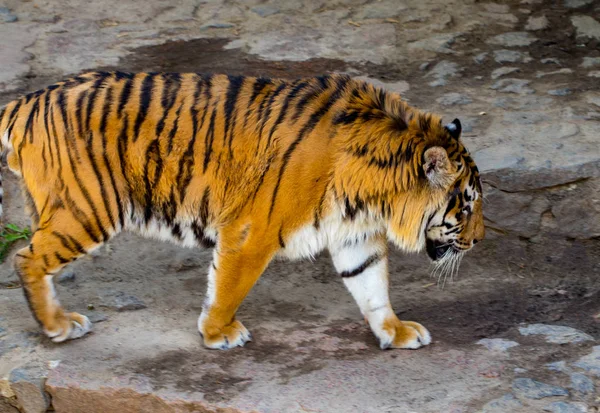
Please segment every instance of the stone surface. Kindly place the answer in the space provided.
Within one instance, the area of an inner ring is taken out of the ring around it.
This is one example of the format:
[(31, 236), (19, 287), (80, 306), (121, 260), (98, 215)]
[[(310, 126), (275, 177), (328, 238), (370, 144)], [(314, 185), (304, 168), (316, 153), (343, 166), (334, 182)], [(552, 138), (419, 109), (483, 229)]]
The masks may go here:
[(432, 78), (436, 79), (432, 81), (428, 84), (434, 87), (441, 86), (445, 86), (447, 83), (449, 78), (455, 77), (460, 71), (458, 64), (445, 60), (435, 65), (425, 76), (427, 78)]
[(481, 64), (486, 60), (489, 54), (488, 52), (483, 52), (478, 54), (473, 58), (476, 63)]
[(250, 10), (262, 17), (266, 17), (279, 13), (280, 11), (277, 7), (266, 5), (259, 5), (252, 7)]
[(377, 79), (366, 76), (357, 76), (354, 78), (368, 82), (372, 84), (377, 87), (383, 88), (400, 94), (402, 95), (409, 91), (410, 85), (406, 81), (386, 82), (381, 81)]
[(554, 362), (546, 364), (546, 366), (549, 370), (568, 373), (569, 371), (570, 373), (570, 368), (567, 366), (566, 361), (562, 360), (560, 361)]
[(506, 351), (511, 348), (519, 345), (520, 344), (514, 341), (497, 338), (495, 339), (486, 338), (478, 341), (477, 344), (483, 345), (485, 347), (489, 350), (496, 351)]
[(589, 68), (593, 67), (600, 66), (600, 57), (584, 57), (582, 62), (581, 67), (585, 68)]
[(554, 402), (544, 407), (543, 410), (554, 413), (587, 413), (588, 411), (587, 406), (582, 403), (572, 403), (561, 401), (557, 401), (559, 402)]
[(531, 83), (529, 80), (513, 78), (507, 78), (499, 80), (491, 86), (491, 88), (500, 92), (507, 93), (526, 94), (530, 94), (536, 92), (531, 88), (527, 86)]
[(576, 362), (573, 365), (586, 371), (600, 378), (600, 346), (594, 346), (591, 353), (581, 358)]
[(595, 392), (595, 387), (593, 381), (589, 378), (583, 374), (579, 373), (573, 373), (570, 375), (571, 383), (570, 387), (576, 391), (582, 394), (591, 394)]
[(472, 103), (472, 99), (465, 95), (457, 93), (448, 93), (435, 100), (439, 103), (444, 106), (463, 105), (467, 104)]
[(499, 398), (493, 400), (485, 404), (482, 409), (482, 413), (503, 413), (512, 411), (520, 408), (524, 406), (513, 394), (509, 393)]
[(18, 19), (16, 15), (12, 14), (8, 8), (4, 7), (0, 7), (0, 21), (2, 21), (5, 23), (9, 23), (16, 22)]
[(548, 94), (555, 96), (566, 96), (572, 94), (572, 90), (568, 88), (562, 88), (560, 89), (553, 89), (548, 91)]
[(593, 337), (585, 333), (571, 327), (554, 325), (540, 324), (532, 324), (527, 326), (519, 327), (519, 331), (523, 336), (534, 335), (541, 335), (545, 336), (546, 341), (550, 343), (560, 344), (584, 342), (585, 341), (594, 341)]
[(10, 373), (9, 380), (11, 389), (14, 393), (20, 409), (24, 413), (45, 413), (50, 405), (50, 401), (44, 391), (44, 387), (47, 371), (43, 367), (31, 365), (13, 369)]
[(543, 16), (530, 16), (527, 21), (527, 23), (525, 27), (526, 30), (535, 31), (543, 30), (547, 28), (549, 26), (549, 22), (545, 15), (541, 15)]
[(429, 38), (410, 43), (408, 44), (409, 49), (419, 49), (439, 53), (450, 54), (455, 53), (450, 47), (454, 42), (459, 33), (450, 33), (448, 34), (438, 35), (430, 37)]
[(119, 312), (139, 310), (147, 308), (146, 304), (141, 300), (133, 295), (129, 295), (120, 291), (110, 295), (113, 296), (107, 299), (112, 302), (108, 304), (104, 304), (109, 308), (113, 308)]
[(578, 8), (591, 4), (595, 0), (564, 0), (564, 3), (565, 7), (570, 8)]
[(494, 50), (493, 55), (494, 53), (494, 60), (498, 63), (527, 63), (532, 60), (527, 53), (511, 50), (502, 49), (500, 50)]
[(499, 45), (509, 47), (517, 47), (528, 46), (538, 40), (537, 38), (526, 32), (510, 32), (497, 35), (487, 40), (487, 43), (494, 45)]
[(600, 23), (596, 20), (590, 16), (572, 16), (571, 20), (576, 29), (578, 37), (585, 37), (597, 39), (600, 39)]
[(519, 396), (529, 399), (539, 399), (556, 396), (568, 396), (568, 391), (561, 387), (548, 384), (528, 378), (518, 378), (513, 381), (512, 388), (514, 393)]
[(511, 73), (518, 72), (521, 70), (517, 67), (502, 67), (500, 68), (494, 69), (491, 74), (491, 78), (495, 80), (496, 79)]
[(74, 282), (76, 277), (75, 276), (75, 272), (72, 270), (66, 269), (66, 270), (62, 272), (57, 276), (55, 278), (55, 282), (62, 285), (66, 285)]

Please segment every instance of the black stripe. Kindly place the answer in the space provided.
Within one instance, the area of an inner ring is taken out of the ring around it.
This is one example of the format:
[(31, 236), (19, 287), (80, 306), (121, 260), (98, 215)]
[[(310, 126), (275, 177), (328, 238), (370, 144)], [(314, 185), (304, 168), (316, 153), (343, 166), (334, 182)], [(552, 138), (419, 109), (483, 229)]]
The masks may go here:
[(308, 134), (313, 130), (321, 119), (337, 101), (341, 96), (344, 87), (347, 83), (349, 79), (346, 77), (342, 77), (338, 79), (336, 87), (327, 100), (318, 111), (313, 113), (300, 131), (297, 137), (288, 148), (283, 157), (282, 164), (279, 173), (277, 182), (273, 192), (268, 218), (269, 220), (273, 212), (275, 204), (282, 178), (291, 157), (297, 146), (304, 138)]
[[(89, 143), (85, 145), (86, 151), (90, 161), (93, 171), (96, 176), (105, 210), (109, 219), (112, 229), (116, 228), (116, 224), (114, 216), (111, 208), (109, 199), (105, 188), (104, 179), (99, 169), (95, 158), (93, 144), (93, 138), (94, 136), (92, 130), (87, 134), (89, 134)], [(98, 219), (98, 224), (104, 236), (105, 241), (108, 237), (108, 235), (103, 226), (100, 220)]]
[(69, 191), (68, 186), (65, 191), (65, 202), (68, 208), (71, 212), (76, 221), (80, 223), (88, 235), (95, 243), (99, 243), (100, 239), (94, 231), (86, 215), (77, 205), (71, 197)]
[(45, 98), (44, 105), (44, 125), (49, 147), (48, 151), (50, 155), (50, 164), (53, 169), (54, 167), (54, 156), (52, 150), (52, 136), (51, 138), (49, 123), (48, 118), (49, 114), (50, 96), (51, 91), (47, 91)]
[(209, 205), (210, 187), (206, 186), (204, 190), (200, 206), (200, 213), (199, 213), (201, 221), (203, 226), (207, 226), (208, 225), (209, 213)]
[(153, 188), (156, 181), (155, 179), (153, 183), (150, 182), (150, 174), (149, 170), (151, 162), (156, 162), (155, 173), (159, 172), (159, 168), (162, 169), (162, 162), (160, 159), (160, 152), (158, 140), (155, 140), (148, 146), (145, 157), (146, 161), (144, 169), (145, 197), (144, 208), (144, 218), (146, 223), (148, 223), (153, 214)]
[(25, 127), (24, 138), (28, 133), (29, 135), (29, 143), (32, 144), (34, 136), (33, 131), (33, 118), (38, 114), (39, 110), (39, 99), (36, 98), (36, 99), (33, 105)]
[(69, 260), (63, 257), (57, 252), (54, 253), (55, 258), (59, 261), (60, 264), (65, 264), (71, 262), (71, 260)]
[(139, 109), (136, 120), (134, 125), (133, 138), (133, 142), (136, 142), (139, 137), (140, 130), (143, 123), (147, 115), (148, 110), (152, 101), (152, 93), (154, 85), (154, 73), (147, 74), (142, 83), (141, 88), (139, 104)]
[(8, 117), (8, 125), (9, 125), (6, 130), (7, 133), (10, 139), (12, 129), (18, 117), (17, 115), (22, 103), (20, 99), (13, 108), (9, 116)]
[(75, 248), (70, 244), (65, 236), (60, 233), (56, 231), (52, 231), (52, 235), (53, 235), (59, 239), (62, 245), (72, 253), (74, 253), (78, 252), (76, 248)]
[[(183, 100), (176, 112), (175, 117), (173, 124), (173, 126), (170, 131), (168, 137), (168, 141), (167, 154), (170, 154), (172, 150), (173, 146), (173, 142), (176, 134), (177, 134), (179, 125), (179, 119), (182, 107), (183, 107)], [(157, 137), (158, 139), (158, 134)]]
[(272, 137), (280, 123), (283, 121), (288, 112), (288, 108), (291, 101), (296, 97), (297, 97), (298, 93), (308, 86), (308, 82), (301, 82), (293, 88), (287, 96), (281, 108), (278, 116), (272, 127), (268, 137), (267, 145), (265, 146), (269, 147), (271, 142)]
[(127, 162), (125, 158), (128, 150), (128, 138), (129, 118), (126, 116), (121, 130), (117, 139), (117, 147), (121, 172), (125, 181), (127, 187), (127, 191), (129, 195), (129, 199), (131, 210), (132, 215), (134, 211), (133, 198), (131, 189), (131, 185), (129, 179), (127, 171)]
[(182, 234), (181, 229), (179, 224), (175, 224), (172, 228), (172, 235), (178, 239), (180, 239), (182, 238)]
[(284, 243), (282, 232), (283, 228), (281, 227), (280, 227), (278, 235), (279, 244), (282, 249), (285, 249), (285, 241)]
[[(103, 236), (104, 240), (108, 240), (108, 234), (105, 229), (100, 220), (96, 206), (91, 197), (89, 192), (81, 180), (80, 175), (77, 169), (77, 165), (74, 161), (71, 152), (71, 146), (69, 143), (70, 139), (65, 139), (66, 142), (67, 152), (75, 180), (88, 204), (91, 209), (99, 229)], [(67, 115), (64, 103), (64, 92), (62, 91), (58, 94), (57, 103), (61, 111), (63, 125), (67, 135), (71, 135), (67, 126)], [(76, 142), (72, 142), (75, 146), (76, 146)], [(89, 145), (85, 147), (89, 149)]]
[(62, 158), (60, 153), (60, 149), (58, 136), (56, 128), (54, 112), (54, 108), (52, 105), (50, 108), (50, 121), (52, 129), (55, 146), (57, 154), (58, 168), (58, 173), (57, 175), (60, 183), (59, 187), (61, 190), (64, 186), (64, 183), (62, 171)]
[[(86, 114), (84, 130), (80, 133), (80, 137), (84, 137), (86, 132), (91, 128), (90, 124), (94, 106), (95, 106), (95, 101), (99, 90), (101, 86), (105, 81), (105, 77), (103, 76), (98, 78), (90, 88), (91, 92), (88, 98)], [(61, 92), (59, 96), (62, 96), (64, 92)], [(85, 93), (89, 92), (86, 89)]]
[(88, 90), (84, 90), (77, 99), (76, 104), (75, 118), (77, 123), (78, 135), (80, 137), (84, 136), (83, 125), (82, 111), (84, 104), (83, 105), (83, 100), (87, 97), (89, 92)]
[(214, 139), (214, 131), (216, 112), (216, 102), (215, 104), (212, 113), (208, 129), (206, 134), (205, 143), (205, 151), (203, 167), (203, 173), (206, 173), (210, 159), (212, 151), (212, 146)]
[(163, 108), (163, 115), (157, 124), (156, 129), (156, 136), (159, 137), (164, 129), (166, 119), (174, 105), (180, 88), (180, 82), (181, 76), (178, 74), (175, 73), (171, 74), (163, 75), (163, 88), (161, 100), (161, 104)]
[(365, 262), (358, 267), (353, 270), (349, 271), (344, 271), (340, 273), (341, 278), (346, 278), (353, 277), (359, 275), (372, 265), (378, 262), (381, 258), (381, 256), (377, 254), (373, 254), (375, 255), (370, 256)]
[[(224, 131), (223, 138), (224, 146), (229, 132), (229, 145), (230, 151), (232, 146), (233, 134), (235, 126), (234, 110), (237, 99), (245, 79), (243, 76), (228, 76), (229, 83), (224, 104)], [(233, 122), (231, 121), (233, 116)], [(231, 126), (231, 132), (230, 129), (230, 124)]]
[(121, 117), (124, 109), (129, 100), (129, 98), (131, 94), (132, 87), (134, 82), (133, 82), (132, 78), (127, 78), (120, 97), (119, 101), (118, 112), (118, 116)]
[[(259, 131), (259, 138), (261, 140), (264, 127), (269, 120), (273, 104), (278, 95), (280, 94), (287, 85), (286, 83), (281, 83), (278, 87), (273, 93), (270, 97), (266, 107), (265, 113), (263, 118), (261, 124)], [(262, 120), (259, 117), (258, 121)]]

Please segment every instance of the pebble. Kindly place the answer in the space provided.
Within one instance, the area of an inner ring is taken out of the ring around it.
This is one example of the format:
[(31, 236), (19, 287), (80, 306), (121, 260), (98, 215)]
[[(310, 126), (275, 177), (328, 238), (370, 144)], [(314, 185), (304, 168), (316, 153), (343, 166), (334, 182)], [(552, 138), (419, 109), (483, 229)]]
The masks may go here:
[(585, 370), (598, 377), (600, 377), (600, 346), (594, 346), (592, 352), (588, 355), (584, 356), (577, 361), (574, 366)]
[(519, 345), (519, 343), (512, 341), (499, 338), (493, 339), (487, 338), (483, 338), (476, 343), (485, 346), (488, 350), (497, 351), (506, 351), (511, 348)]
[(460, 33), (446, 33), (433, 36), (432, 37), (417, 41), (408, 44), (409, 49), (417, 49), (446, 54), (453, 54), (456, 52), (449, 48), (454, 42), (456, 37), (460, 36)]
[(17, 16), (11, 13), (9, 9), (5, 7), (0, 7), (0, 21), (2, 21), (6, 23), (10, 23), (15, 22), (18, 20)]
[(549, 89), (548, 94), (555, 96), (564, 96), (569, 95), (572, 93), (571, 89), (567, 88), (562, 88), (560, 89), (556, 89), (550, 90)]
[(540, 62), (543, 64), (555, 64), (560, 65), (560, 63), (559, 59), (555, 58), (545, 58), (540, 60)]
[(108, 320), (108, 316), (104, 313), (98, 312), (93, 311), (86, 314), (91, 323), (99, 323)]
[(568, 396), (568, 391), (561, 387), (547, 384), (528, 378), (518, 378), (513, 381), (512, 386), (513, 390), (516, 394), (529, 399), (538, 399), (555, 396)]
[(235, 26), (234, 25), (230, 23), (212, 22), (200, 26), (200, 30), (205, 30), (213, 28), (216, 29), (232, 28)]
[(487, 40), (487, 44), (499, 45), (513, 47), (528, 46), (538, 40), (536, 37), (531, 36), (531, 34), (526, 32), (508, 32), (493, 37)]
[(565, 372), (569, 372), (570, 370), (567, 366), (565, 361), (558, 361), (556, 362), (548, 363), (545, 365), (548, 369), (552, 371)]
[(512, 411), (521, 408), (523, 405), (513, 394), (509, 393), (501, 397), (490, 401), (483, 406), (482, 411), (483, 413), (502, 412), (502, 413)]
[(473, 58), (476, 63), (481, 64), (486, 60), (489, 53), (488, 52), (484, 52), (478, 54)]
[(519, 327), (519, 331), (523, 336), (534, 335), (541, 335), (545, 336), (547, 342), (552, 343), (559, 344), (576, 343), (595, 339), (592, 336), (570, 327), (556, 325), (536, 324), (532, 324), (527, 326)]
[(452, 62), (444, 60), (440, 62), (430, 71), (424, 77), (433, 77), (436, 79), (428, 84), (433, 87), (447, 85), (447, 77), (454, 77), (459, 71), (459, 67), (457, 63)]
[(472, 99), (465, 95), (457, 93), (448, 93), (435, 100), (440, 104), (445, 106), (460, 105), (464, 105), (472, 103)]
[(543, 408), (544, 411), (555, 413), (586, 413), (588, 410), (586, 405), (582, 403), (571, 403), (562, 401), (558, 401), (550, 404)]
[(267, 17), (276, 14), (277, 14), (281, 11), (276, 7), (275, 7), (267, 5), (258, 5), (256, 6), (251, 8), (251, 11), (257, 14), (261, 17)]
[(502, 68), (498, 68), (493, 71), (492, 70), (491, 77), (492, 79), (496, 79), (502, 76), (512, 73), (520, 71), (520, 69), (516, 67), (500, 67)]
[(73, 270), (66, 270), (60, 274), (56, 277), (56, 282), (61, 285), (64, 285), (72, 283), (75, 279), (75, 274)]
[(581, 67), (585, 68), (589, 68), (597, 66), (600, 66), (600, 57), (584, 57), (583, 60), (583, 64), (582, 62)]
[(583, 37), (593, 38), (599, 40), (600, 40), (600, 23), (590, 16), (585, 16), (580, 15), (576, 16), (572, 16), (571, 20), (577, 31), (577, 37)]
[(531, 94), (535, 92), (534, 90), (528, 87), (530, 81), (522, 79), (510, 78), (498, 80), (495, 84), (491, 86), (491, 89), (496, 90), (500, 92), (506, 93), (527, 94)]
[(529, 17), (526, 25), (524, 29), (532, 31), (537, 31), (545, 29), (549, 26), (549, 22), (545, 15), (544, 15), (536, 17), (532, 16)]
[(134, 296), (126, 294), (122, 292), (118, 292), (113, 299), (113, 304), (108, 307), (113, 308), (119, 312), (127, 311), (131, 311), (143, 309), (147, 307), (143, 301)]
[(587, 76), (589, 77), (593, 77), (597, 78), (600, 77), (600, 71), (590, 71), (592, 72), (588, 72)]
[(426, 62), (422, 63), (419, 67), (419, 70), (423, 71), (426, 70), (430, 67), (431, 63), (432, 62)]
[(571, 381), (571, 388), (582, 394), (589, 394), (594, 393), (595, 387), (593, 381), (582, 373), (573, 373), (570, 375)]

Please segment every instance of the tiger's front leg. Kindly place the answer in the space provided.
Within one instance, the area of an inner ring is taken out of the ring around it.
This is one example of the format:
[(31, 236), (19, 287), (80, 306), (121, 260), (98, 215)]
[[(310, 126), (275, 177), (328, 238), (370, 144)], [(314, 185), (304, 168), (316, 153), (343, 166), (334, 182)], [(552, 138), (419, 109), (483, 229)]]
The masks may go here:
[(206, 347), (223, 350), (241, 346), (252, 339), (251, 335), (242, 323), (234, 318), (238, 308), (267, 266), (274, 253), (273, 249), (268, 247), (251, 236), (239, 246), (237, 241), (229, 243), (226, 234), (220, 234), (220, 243), (214, 251), (213, 258), (208, 277), (208, 289), (203, 310), (198, 320), (198, 328)]
[(344, 283), (356, 301), (362, 313), (379, 342), (382, 349), (393, 348), (415, 349), (431, 343), (431, 336), (427, 329), (420, 324), (415, 322), (399, 320), (392, 308), (389, 298), (388, 286), (389, 282), (387, 245), (383, 237), (374, 237), (371, 239), (350, 245), (342, 245), (337, 248), (332, 248), (331, 253), (336, 269), (343, 279)]

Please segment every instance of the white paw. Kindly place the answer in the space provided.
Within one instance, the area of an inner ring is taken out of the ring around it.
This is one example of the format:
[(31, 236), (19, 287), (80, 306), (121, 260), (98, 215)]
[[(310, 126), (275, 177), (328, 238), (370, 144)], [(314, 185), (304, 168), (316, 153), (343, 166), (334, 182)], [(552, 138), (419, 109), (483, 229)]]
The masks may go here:
[(207, 348), (225, 350), (237, 347), (243, 347), (248, 342), (253, 340), (250, 332), (245, 327), (242, 323), (236, 320), (216, 331), (209, 334), (202, 326), (202, 316), (199, 321), (199, 331)]
[(80, 338), (92, 330), (92, 324), (90, 320), (85, 316), (82, 315), (78, 317), (78, 321), (71, 319), (67, 325), (67, 327), (59, 331), (45, 331), (46, 335), (51, 338), (53, 342), (58, 343), (63, 342), (67, 340)]

